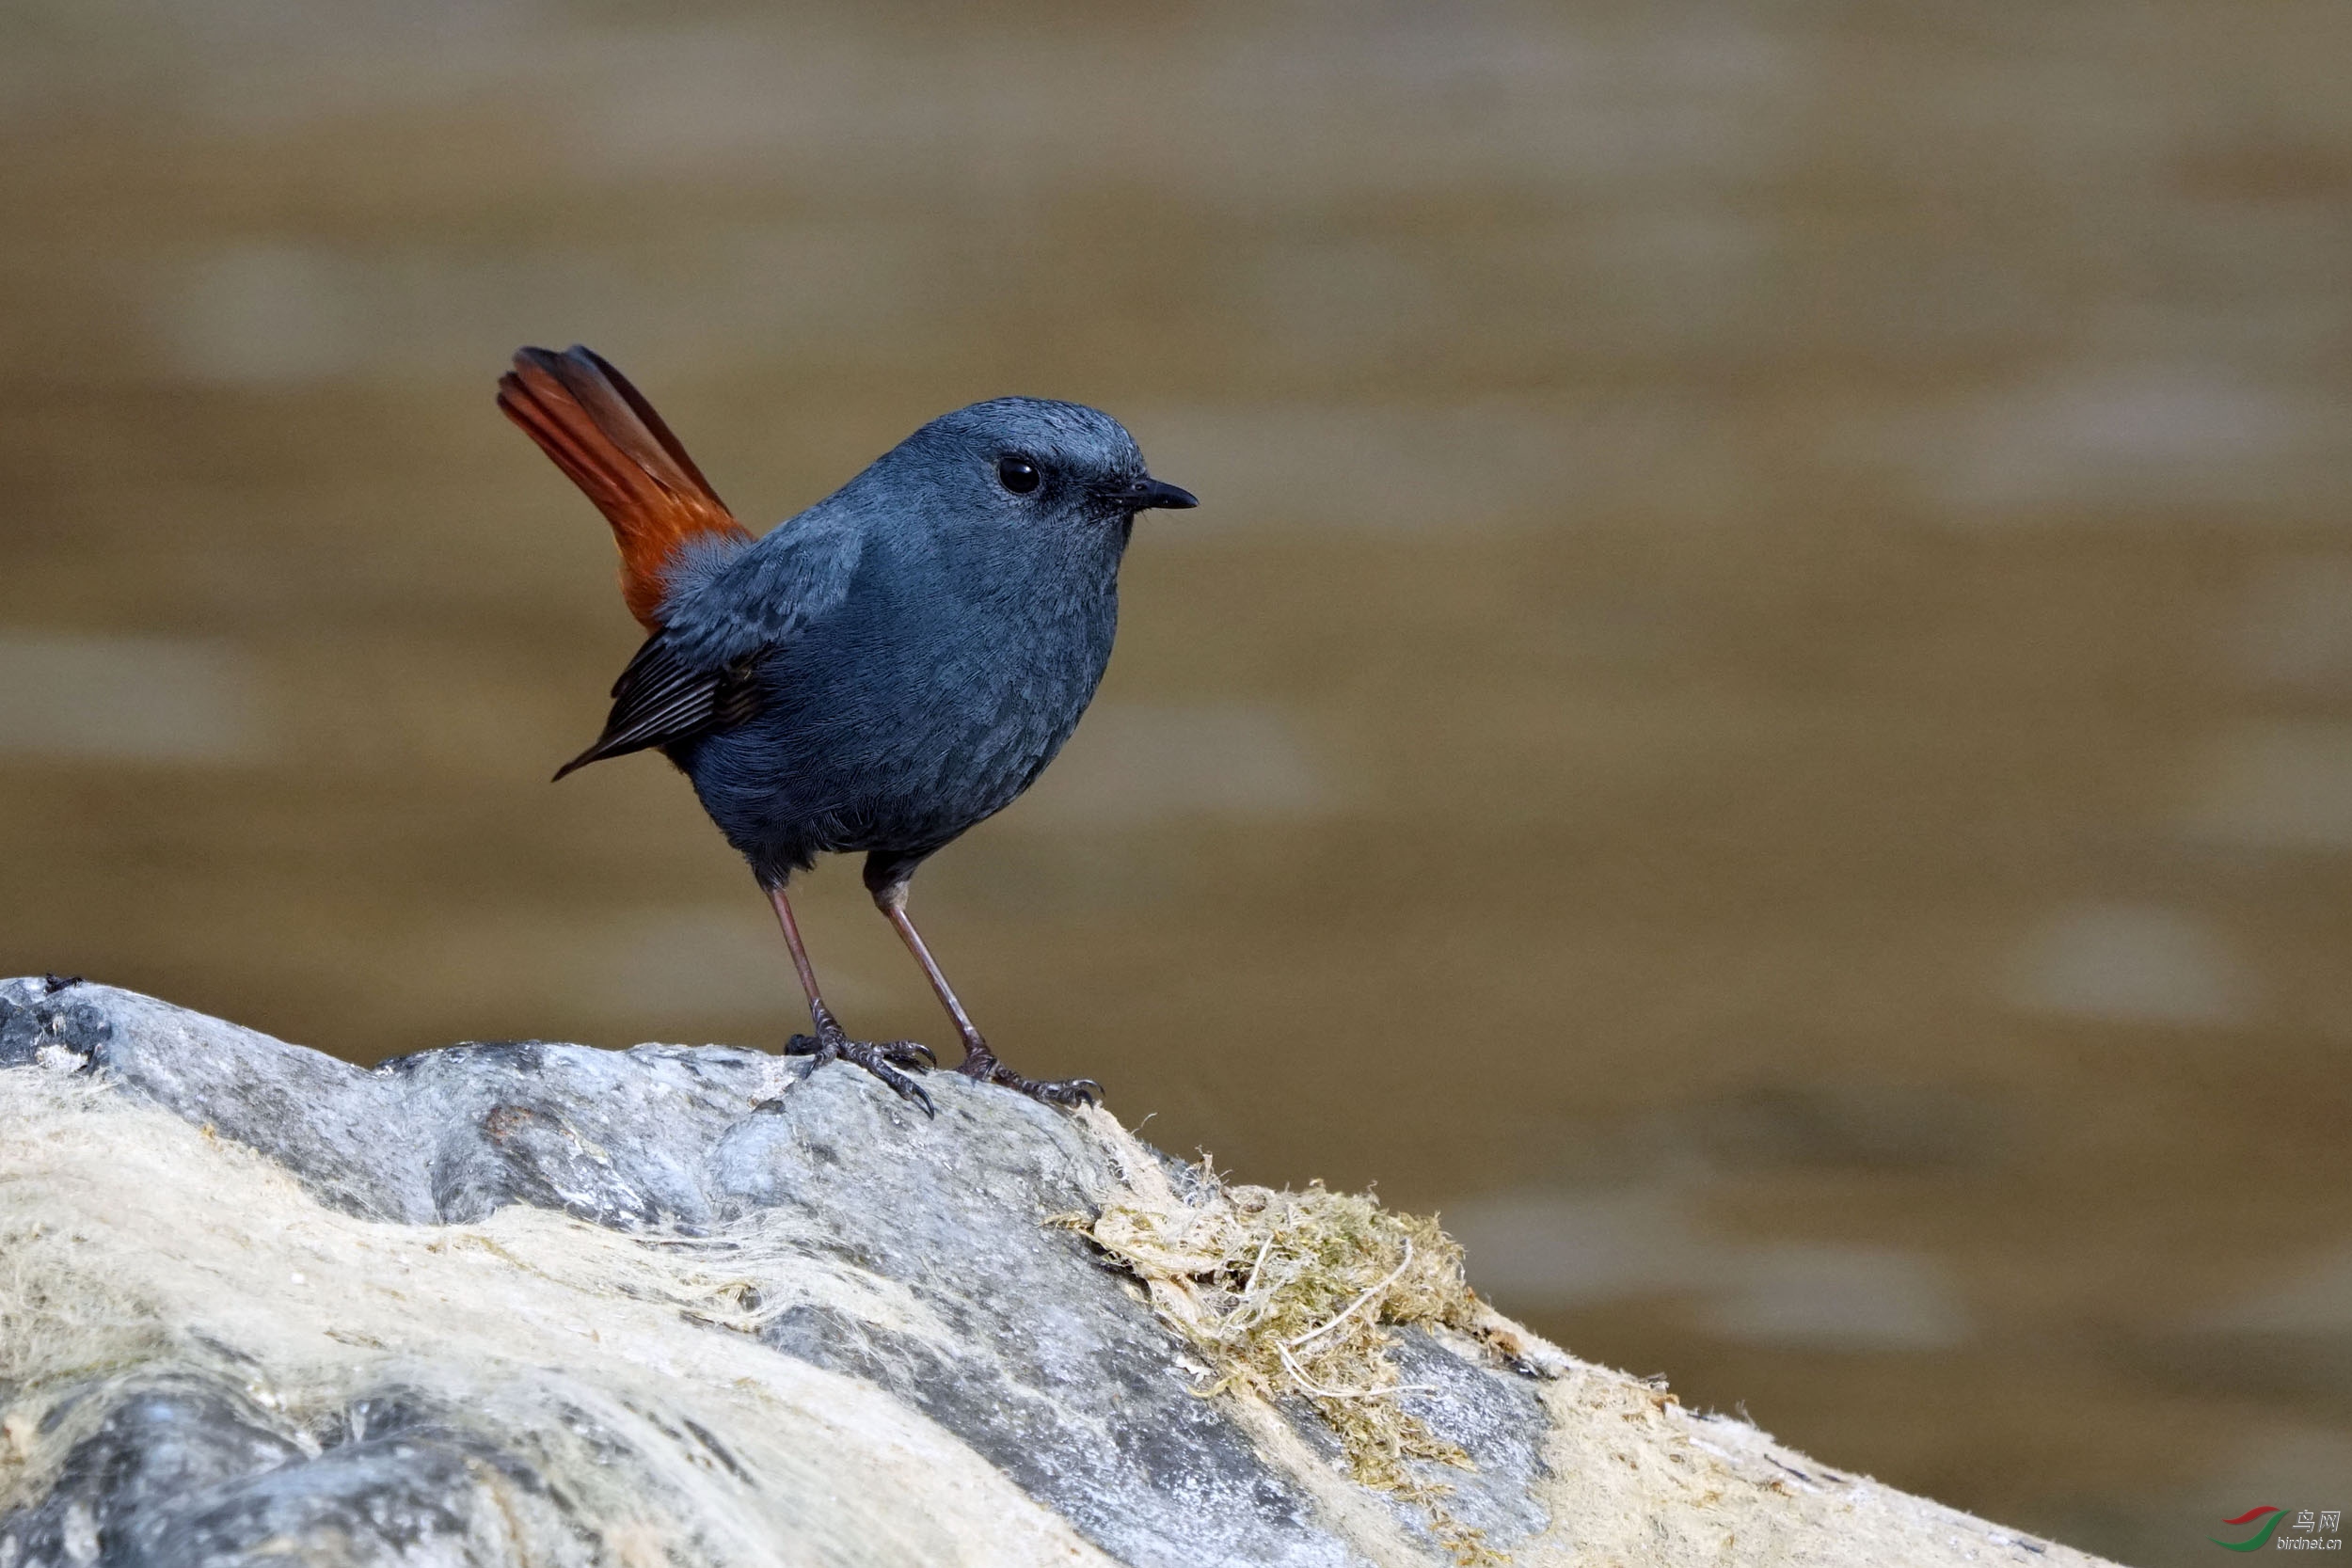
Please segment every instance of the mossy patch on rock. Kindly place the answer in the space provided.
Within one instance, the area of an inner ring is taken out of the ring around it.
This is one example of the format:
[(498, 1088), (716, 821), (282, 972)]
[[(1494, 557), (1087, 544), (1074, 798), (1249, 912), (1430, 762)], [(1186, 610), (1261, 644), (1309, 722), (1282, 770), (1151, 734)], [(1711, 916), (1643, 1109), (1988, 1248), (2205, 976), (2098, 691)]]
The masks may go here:
[(1453, 1488), (1431, 1473), (1431, 1465), (1473, 1468), (1470, 1456), (1400, 1402), (1410, 1391), (1391, 1354), (1395, 1327), (1449, 1330), (1484, 1340), (1494, 1315), (1465, 1282), (1463, 1251), (1431, 1218), (1389, 1211), (1371, 1196), (1332, 1192), (1318, 1182), (1296, 1192), (1226, 1182), (1204, 1157), (1180, 1186), (1150, 1152), (1113, 1123), (1104, 1133), (1124, 1156), (1124, 1186), (1093, 1214), (1061, 1217), (1142, 1282), (1156, 1311), (1204, 1355), (1209, 1370), (1195, 1392), (1205, 1398), (1238, 1388), (1270, 1401), (1292, 1397), (1309, 1403), (1336, 1434), (1354, 1480), (1416, 1504), (1438, 1540), (1465, 1566), (1509, 1561), (1445, 1506)]

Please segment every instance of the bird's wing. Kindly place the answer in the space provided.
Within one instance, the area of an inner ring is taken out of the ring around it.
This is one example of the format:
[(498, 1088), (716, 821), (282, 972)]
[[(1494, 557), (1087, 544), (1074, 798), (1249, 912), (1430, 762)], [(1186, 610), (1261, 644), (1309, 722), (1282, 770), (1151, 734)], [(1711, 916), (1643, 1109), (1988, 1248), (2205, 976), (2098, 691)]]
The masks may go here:
[(758, 713), (760, 699), (759, 664), (767, 655), (844, 603), (862, 551), (860, 531), (820, 508), (783, 525), (748, 548), (688, 549), (671, 577), (670, 625), (643, 643), (612, 688), (613, 707), (596, 742), (554, 775), (558, 779), (590, 762), (662, 745), (746, 722)]
[(590, 748), (564, 765), (554, 776), (557, 780), (589, 763), (688, 738), (708, 730), (745, 722), (757, 712), (756, 652), (747, 653), (716, 669), (706, 668), (664, 634), (658, 633), (642, 645), (612, 688), (613, 706), (603, 732)]
[(661, 630), (668, 573), (683, 545), (714, 538), (747, 546), (753, 537), (731, 514), (659, 415), (619, 371), (582, 345), (560, 355), (542, 348), (523, 348), (500, 382), (499, 405), (595, 503), (611, 524), (620, 554), (624, 600), (632, 614), (649, 632)]

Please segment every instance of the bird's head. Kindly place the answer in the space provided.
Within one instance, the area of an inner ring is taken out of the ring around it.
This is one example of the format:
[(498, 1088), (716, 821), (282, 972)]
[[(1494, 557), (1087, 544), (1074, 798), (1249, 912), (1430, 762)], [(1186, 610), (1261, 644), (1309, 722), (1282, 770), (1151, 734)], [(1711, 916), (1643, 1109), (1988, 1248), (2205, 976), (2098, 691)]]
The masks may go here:
[(916, 482), (955, 513), (1046, 527), (1093, 527), (1113, 530), (1122, 540), (1136, 513), (1151, 509), (1189, 509), (1199, 504), (1193, 494), (1152, 477), (1133, 436), (1113, 418), (1088, 405), (1016, 396), (975, 404), (935, 420), (910, 437), (882, 464)]

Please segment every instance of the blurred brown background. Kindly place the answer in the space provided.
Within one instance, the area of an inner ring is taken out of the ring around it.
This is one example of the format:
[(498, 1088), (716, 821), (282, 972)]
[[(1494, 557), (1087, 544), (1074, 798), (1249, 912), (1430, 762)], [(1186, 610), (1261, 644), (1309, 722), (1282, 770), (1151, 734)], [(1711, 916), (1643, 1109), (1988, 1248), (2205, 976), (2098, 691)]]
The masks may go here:
[[(926, 871), (916, 907), (985, 1028), (1030, 1072), (1093, 1072), (1155, 1140), (1278, 1184), (1320, 1177), (1446, 1213), (1489, 1292), (1587, 1356), (1650, 1372), (1841, 1465), (2137, 1562), (2204, 1561), (2227, 1514), (2352, 1503), (2352, 13), (2337, 0), (2236, 3), (1002, 7), (33, 0), (0, 11), (0, 973), (67, 969), (152, 991), (365, 1061), (460, 1037), (780, 1041), (798, 1004), (765, 908), (675, 774), (649, 756), (545, 781), (600, 724), (606, 686), (633, 647), (603, 523), (490, 404), (514, 346), (589, 341), (637, 377), (749, 521), (807, 505), (932, 413), (1009, 390), (1108, 406), (1202, 510), (1144, 518), (1126, 574), (1125, 635), (1099, 705), (1044, 784)], [(805, 918), (834, 998), (861, 1032), (944, 1037), (925, 990), (843, 863), (818, 875)]]

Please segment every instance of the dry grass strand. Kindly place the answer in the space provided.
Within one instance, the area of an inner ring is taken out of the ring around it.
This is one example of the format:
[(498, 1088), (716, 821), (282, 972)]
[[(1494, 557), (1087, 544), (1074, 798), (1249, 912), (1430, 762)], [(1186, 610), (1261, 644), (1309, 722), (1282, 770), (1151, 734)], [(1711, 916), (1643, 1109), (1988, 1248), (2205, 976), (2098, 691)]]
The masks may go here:
[(1469, 1456), (1400, 1403), (1406, 1386), (1390, 1353), (1395, 1327), (1448, 1328), (1482, 1338), (1492, 1316), (1465, 1282), (1462, 1250), (1431, 1218), (1390, 1212), (1370, 1196), (1330, 1192), (1318, 1182), (1299, 1192), (1224, 1182), (1204, 1158), (1181, 1194), (1148, 1150), (1105, 1117), (1096, 1118), (1121, 1163), (1124, 1184), (1095, 1214), (1062, 1217), (1142, 1281), (1155, 1310), (1203, 1354), (1212, 1373), (1195, 1391), (1204, 1398), (1235, 1389), (1273, 1402), (1289, 1396), (1308, 1402), (1338, 1438), (1355, 1481), (1416, 1504), (1435, 1535), (1465, 1568), (1508, 1561), (1444, 1506), (1452, 1487), (1426, 1475), (1429, 1465), (1471, 1467)]

